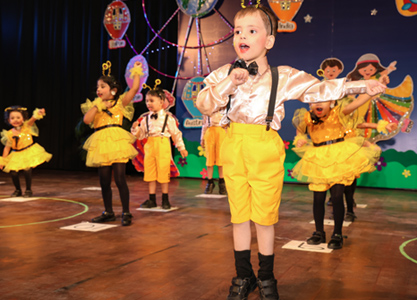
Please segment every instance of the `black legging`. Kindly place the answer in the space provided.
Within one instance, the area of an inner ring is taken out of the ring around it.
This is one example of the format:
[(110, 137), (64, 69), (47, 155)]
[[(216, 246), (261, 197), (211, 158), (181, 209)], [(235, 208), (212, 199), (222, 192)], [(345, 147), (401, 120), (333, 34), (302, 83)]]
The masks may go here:
[[(345, 211), (344, 206), (343, 199), (343, 195), (345, 186), (341, 184), (336, 184), (330, 188), (330, 193), (332, 200), (333, 204), (334, 220), (334, 230), (333, 234), (342, 234), (342, 228)], [(313, 211), (316, 229), (316, 231), (324, 232), (324, 224), (325, 206), (326, 192), (316, 192), (315, 190), (314, 194)]]
[(105, 211), (111, 213), (113, 212), (112, 203), (112, 194), (111, 185), (112, 171), (114, 171), (114, 179), (116, 184), (118, 188), (123, 210), (123, 212), (129, 212), (129, 190), (126, 181), (125, 173), (126, 169), (126, 163), (114, 163), (110, 166), (104, 166), (98, 168), (100, 183), (102, 191), (102, 195), (105, 208)]
[(353, 210), (354, 198), (353, 198), (355, 191), (357, 183), (357, 182), (356, 178), (351, 185), (345, 187), (345, 191), (344, 192), (346, 200), (347, 207), (347, 211), (351, 213), (353, 213)]
[[(32, 176), (32, 170), (31, 168), (27, 170), (23, 170), (20, 172), (23, 172), (25, 178), (26, 186), (26, 190), (31, 190)], [(12, 179), (12, 180), (16, 190), (21, 190), (20, 182), (19, 177), (19, 172), (17, 171), (12, 171), (10, 172)]]

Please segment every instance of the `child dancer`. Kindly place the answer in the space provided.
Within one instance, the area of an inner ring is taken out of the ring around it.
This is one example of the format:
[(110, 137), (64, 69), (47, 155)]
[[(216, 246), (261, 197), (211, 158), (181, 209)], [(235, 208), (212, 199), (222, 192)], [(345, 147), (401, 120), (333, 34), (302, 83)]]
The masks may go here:
[[(175, 118), (168, 112), (163, 109), (163, 105), (165, 100), (165, 92), (160, 88), (155, 85), (154, 89), (150, 89), (146, 95), (146, 105), (150, 112), (144, 118), (140, 124), (137, 121), (133, 123), (131, 131), (139, 140), (148, 138), (144, 148), (145, 153), (144, 162), (144, 181), (149, 183), (149, 199), (142, 203), (140, 207), (145, 208), (152, 208), (156, 207), (156, 182), (161, 183), (162, 195), (162, 209), (171, 209), (168, 195), (170, 176), (171, 148), (170, 141), (171, 136), (182, 157), (186, 157), (188, 154), (182, 139), (182, 134), (177, 127)], [(155, 83), (160, 84), (159, 80)]]
[[(206, 86), (198, 95), (196, 105), (202, 114), (210, 116), (221, 109), (225, 115), (219, 123), (223, 126), (229, 125), (221, 152), (233, 227), (235, 263), (237, 276), (232, 279), (228, 299), (245, 299), (258, 285), (261, 299), (279, 299), (276, 280), (273, 273), (274, 261), (274, 225), (277, 221), (283, 183), (284, 171), (285, 147), (277, 131), (281, 126), (281, 121), (284, 117), (284, 102), (291, 99), (298, 99), (305, 102), (320, 101), (342, 98), (346, 93), (375, 92), (382, 91), (384, 87), (376, 81), (366, 81), (349, 83), (342, 79), (331, 80), (322, 82), (307, 73), (285, 66), (269, 68), (266, 54), (274, 45), (277, 28), (277, 20), (272, 10), (260, 5), (250, 5), (238, 12), (234, 19), (234, 48), (239, 58), (230, 74), (231, 65), (228, 64), (212, 72), (204, 81)], [(255, 223), (259, 251), (258, 255), (260, 268), (256, 279), (250, 260), (251, 230), (250, 221)], [(271, 93), (276, 103), (271, 105), (272, 114), (268, 114), (268, 104)], [(276, 70), (280, 83), (271, 84)], [(224, 109), (229, 103), (229, 109)]]
[(224, 129), (220, 125), (220, 121), (223, 116), (220, 112), (215, 112), (211, 117), (207, 116), (203, 116), (203, 123), (200, 142), (202, 147), (205, 148), (206, 158), (206, 163), (208, 174), (208, 182), (204, 192), (206, 194), (212, 194), (213, 190), (215, 186), (213, 178), (214, 165), (217, 165), (218, 169), (219, 177), (219, 193), (223, 195), (227, 194), (223, 173), (223, 167), (222, 162), (220, 156), (220, 148), (226, 134)]
[(4, 145), (3, 155), (0, 159), (0, 169), (8, 173), (10, 172), (15, 189), (11, 197), (18, 197), (22, 195), (19, 177), (19, 172), (22, 171), (24, 175), (26, 183), (26, 189), (23, 197), (30, 197), (34, 194), (31, 189), (32, 175), (32, 168), (50, 160), (53, 156), (46, 152), (44, 148), (38, 144), (33, 142), (32, 136), (38, 136), (38, 129), (34, 121), (42, 119), (45, 114), (45, 109), (35, 109), (32, 117), (28, 120), (27, 108), (19, 106), (13, 106), (5, 109), (4, 119), (7, 124), (14, 126), (10, 131), (3, 130), (1, 134), (1, 140)]
[[(114, 172), (114, 179), (118, 188), (123, 210), (121, 223), (123, 227), (131, 224), (132, 215), (129, 209), (129, 190), (126, 181), (125, 174), (126, 164), (129, 159), (132, 159), (138, 154), (132, 144), (135, 140), (135, 137), (122, 128), (123, 116), (130, 120), (133, 118), (134, 110), (131, 101), (139, 88), (140, 76), (143, 75), (141, 65), (138, 61), (130, 71), (133, 78), (133, 83), (130, 90), (122, 94), (122, 87), (115, 77), (110, 75), (111, 69), (111, 63), (108, 61), (103, 67), (103, 75), (98, 79), (96, 93), (98, 97), (92, 102), (87, 99), (87, 102), (81, 105), (81, 109), (84, 114), (84, 123), (89, 124), (96, 130), (85, 143), (83, 148), (88, 151), (87, 156), (86, 165), (90, 167), (97, 167), (99, 175), (102, 194), (105, 210), (101, 215), (92, 219), (92, 223), (99, 223), (113, 221), (116, 219), (112, 205), (112, 195), (111, 184), (112, 172)], [(109, 71), (105, 76), (105, 70)]]
[[(369, 95), (362, 95), (353, 101), (342, 101), (335, 106), (336, 101), (323, 102), (310, 104), (311, 111), (307, 112), (304, 108), (296, 111), (292, 122), (297, 129), (297, 135), (294, 140), (295, 147), (294, 151), (302, 158), (293, 169), (293, 176), (299, 180), (310, 182), (309, 189), (314, 191), (313, 211), (315, 222), (316, 230), (306, 243), (315, 245), (326, 242), (326, 236), (324, 230), (324, 204), (327, 190), (330, 190), (333, 206), (335, 228), (327, 248), (334, 249), (340, 249), (343, 245), (342, 229), (344, 214), (343, 193), (346, 186), (350, 186), (358, 175), (365, 172), (371, 172), (375, 169), (374, 164), (379, 158), (380, 148), (372, 144), (365, 145), (365, 139), (352, 132), (355, 127), (355, 123), (359, 121), (358, 112), (353, 111), (369, 99)], [(312, 143), (307, 141), (306, 132), (310, 135)]]

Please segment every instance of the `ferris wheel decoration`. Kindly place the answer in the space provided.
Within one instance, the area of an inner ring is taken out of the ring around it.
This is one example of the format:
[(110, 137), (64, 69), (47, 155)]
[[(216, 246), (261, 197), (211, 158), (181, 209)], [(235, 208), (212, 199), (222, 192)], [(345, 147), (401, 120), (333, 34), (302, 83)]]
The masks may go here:
[[(181, 66), (183, 63), (186, 49), (196, 49), (198, 52), (198, 56), (196, 70), (197, 76), (205, 76), (209, 74), (211, 70), (206, 49), (208, 47), (221, 44), (233, 35), (234, 28), (226, 19), (215, 7), (218, 0), (176, 0), (178, 7), (159, 30), (154, 29), (150, 22), (146, 11), (145, 0), (142, 0), (142, 5), (144, 16), (148, 26), (154, 34), (154, 36), (141, 52), (136, 52), (127, 35), (126, 39), (132, 49), (136, 55), (143, 55), (155, 40), (159, 39), (168, 44), (167, 49), (170, 46), (181, 48), (181, 52), (178, 60), (176, 72), (175, 74), (168, 74), (164, 73), (152, 66), (148, 64), (148, 67), (162, 76), (175, 79), (174, 80), (171, 93), (173, 93), (179, 79), (184, 80), (189, 80), (195, 76), (189, 76), (185, 77), (180, 75)], [(213, 41), (204, 44), (200, 18), (206, 15), (213, 11), (228, 28), (228, 32)], [(175, 42), (170, 41), (162, 37), (161, 34), (178, 13), (183, 13), (189, 16), (189, 20), (183, 44), (181, 45)], [(191, 34), (191, 30), (194, 24), (197, 32), (197, 45), (188, 45), (189, 38)], [(203, 66), (205, 65), (207, 69), (205, 73), (203, 71)]]
[(112, 38), (108, 43), (109, 49), (115, 49), (125, 47), (126, 43), (125, 40), (122, 39), (126, 32), (130, 23), (130, 13), (128, 8), (124, 2), (119, 0), (115, 0), (108, 5), (105, 12), (103, 23), (108, 33)]

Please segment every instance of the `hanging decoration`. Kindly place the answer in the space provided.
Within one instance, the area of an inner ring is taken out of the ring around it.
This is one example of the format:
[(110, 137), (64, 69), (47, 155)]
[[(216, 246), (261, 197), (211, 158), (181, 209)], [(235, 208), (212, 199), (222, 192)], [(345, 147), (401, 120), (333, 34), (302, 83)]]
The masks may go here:
[(149, 71), (148, 64), (145, 58), (141, 55), (137, 55), (130, 59), (130, 60), (126, 67), (125, 74), (125, 79), (130, 89), (132, 86), (133, 82), (133, 78), (131, 78), (130, 69), (134, 67), (136, 61), (141, 62), (141, 66), (143, 75), (140, 76), (140, 87), (133, 99), (133, 102), (139, 102), (143, 100), (143, 97), (141, 92), (143, 84), (146, 83), (147, 79), (149, 75)]
[(195, 18), (197, 17), (201, 17), (207, 14), (214, 8), (217, 3), (218, 0), (176, 0), (178, 6), (183, 12), (184, 13), (190, 16)]
[(122, 39), (127, 30), (131, 20), (129, 10), (127, 6), (124, 2), (119, 0), (115, 0), (107, 6), (104, 17), (103, 23), (108, 33), (112, 38), (108, 43), (109, 50), (110, 49), (124, 48), (126, 44), (126, 41)]
[(197, 76), (188, 81), (184, 87), (181, 99), (182, 99), (184, 105), (187, 110), (192, 117), (191, 119), (185, 118), (183, 124), (184, 128), (200, 128), (203, 122), (201, 112), (197, 109), (195, 105), (198, 93), (203, 89), (205, 85), (203, 81), (205, 77)]
[(400, 14), (406, 17), (409, 17), (417, 15), (417, 0), (395, 0), (397, 9)]
[(269, 5), (279, 19), (277, 31), (280, 32), (294, 32), (297, 28), (297, 24), (292, 20), (295, 16), (300, 8), (302, 4), (303, 0), (268, 0)]

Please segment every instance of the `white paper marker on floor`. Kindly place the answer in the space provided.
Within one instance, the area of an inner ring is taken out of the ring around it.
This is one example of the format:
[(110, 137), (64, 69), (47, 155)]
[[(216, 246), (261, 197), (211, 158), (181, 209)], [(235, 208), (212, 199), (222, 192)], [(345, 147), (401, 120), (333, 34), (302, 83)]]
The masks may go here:
[(179, 207), (172, 207), (169, 209), (162, 209), (161, 205), (153, 208), (140, 208), (140, 207), (135, 210), (143, 211), (160, 212), (169, 212), (179, 209)]
[[(334, 220), (326, 219), (324, 219), (324, 225), (334, 226)], [(344, 221), (343, 223), (343, 227), (347, 227), (353, 222), (348, 221)], [(314, 220), (309, 223), (311, 224), (315, 224), (315, 221)]]
[(314, 252), (327, 253), (331, 253), (332, 249), (327, 248), (327, 243), (322, 243), (318, 245), (310, 245), (305, 241), (301, 241), (293, 240), (281, 247), (284, 249), (296, 250)]
[(101, 188), (99, 187), (85, 187), (87, 188), (82, 188), (82, 190), (86, 190), (97, 191), (101, 191)]
[(12, 197), (10, 198), (6, 198), (0, 199), (0, 201), (15, 202), (26, 202), (40, 199), (36, 197), (31, 197), (27, 198), (23, 197)]
[(118, 225), (105, 224), (99, 223), (82, 222), (80, 223), (63, 227), (60, 227), (60, 229), (69, 230), (83, 231), (96, 232), (112, 228), (120, 226)]
[(199, 194), (194, 197), (209, 198), (223, 198), (227, 197), (227, 195), (211, 194)]

